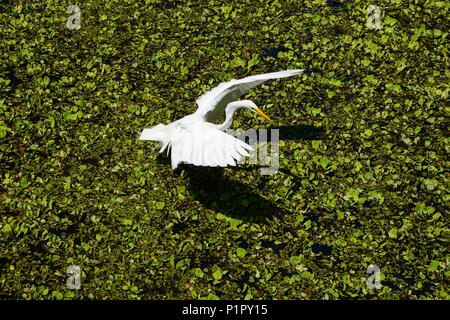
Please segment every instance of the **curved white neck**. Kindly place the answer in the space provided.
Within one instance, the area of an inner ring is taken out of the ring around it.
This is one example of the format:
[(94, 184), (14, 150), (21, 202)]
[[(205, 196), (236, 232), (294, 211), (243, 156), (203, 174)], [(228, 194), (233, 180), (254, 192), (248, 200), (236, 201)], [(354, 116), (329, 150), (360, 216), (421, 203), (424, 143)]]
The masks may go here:
[(248, 100), (240, 100), (242, 101), (237, 101), (229, 103), (226, 108), (225, 110), (225, 114), (226, 116), (225, 121), (221, 124), (216, 126), (219, 130), (224, 131), (228, 129), (232, 124), (233, 120), (233, 115), (236, 110), (240, 108), (245, 108), (256, 107), (256, 106), (252, 101)]

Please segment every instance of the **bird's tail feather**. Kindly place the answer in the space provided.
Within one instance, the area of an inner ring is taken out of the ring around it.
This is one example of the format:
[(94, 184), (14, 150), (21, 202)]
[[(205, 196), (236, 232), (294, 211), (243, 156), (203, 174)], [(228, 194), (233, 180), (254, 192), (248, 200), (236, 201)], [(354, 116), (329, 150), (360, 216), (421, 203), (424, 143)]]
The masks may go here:
[(166, 126), (162, 124), (159, 124), (151, 128), (147, 128), (142, 131), (140, 135), (139, 140), (148, 140), (163, 141), (166, 134), (162, 129)]
[(159, 124), (151, 128), (147, 128), (142, 131), (139, 137), (139, 140), (149, 140), (158, 141), (162, 143), (162, 148), (160, 149), (160, 153), (164, 151), (168, 146), (170, 150), (170, 130), (166, 130), (169, 128), (163, 124)]

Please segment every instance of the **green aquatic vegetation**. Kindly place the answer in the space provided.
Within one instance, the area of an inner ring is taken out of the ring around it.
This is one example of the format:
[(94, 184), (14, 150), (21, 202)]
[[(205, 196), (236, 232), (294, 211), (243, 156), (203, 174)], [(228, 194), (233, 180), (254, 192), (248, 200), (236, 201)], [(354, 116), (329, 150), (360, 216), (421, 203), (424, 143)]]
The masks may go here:
[[(376, 1), (381, 11), (381, 29), (367, 27), (369, 1), (240, 1), (85, 1), (80, 5), (81, 28), (68, 29), (67, 2), (7, 1), (0, 2), (0, 275), (0, 298), (46, 299), (448, 299), (448, 156), (448, 59), (447, 2)], [(280, 169), (275, 175), (262, 176), (256, 164), (224, 169), (183, 167), (173, 171), (157, 144), (138, 141), (139, 128), (170, 122), (195, 111), (195, 99), (221, 82), (267, 72), (299, 68), (309, 72), (286, 81), (274, 81), (253, 89), (242, 98), (253, 100), (277, 125), (270, 125), (253, 115), (241, 113), (234, 118), (233, 128), (280, 129)], [(69, 265), (80, 266), (81, 290), (71, 290), (66, 287)], [(377, 265), (381, 272), (381, 289), (369, 289), (366, 284), (368, 266)]]

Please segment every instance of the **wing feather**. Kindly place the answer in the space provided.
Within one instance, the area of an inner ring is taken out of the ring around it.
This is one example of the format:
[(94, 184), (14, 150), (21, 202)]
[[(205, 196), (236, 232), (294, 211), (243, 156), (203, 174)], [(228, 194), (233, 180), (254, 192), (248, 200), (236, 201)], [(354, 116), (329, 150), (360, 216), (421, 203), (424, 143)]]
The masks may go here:
[(234, 79), (230, 81), (221, 83), (216, 87), (200, 96), (196, 101), (198, 108), (196, 112), (200, 114), (205, 120), (212, 122), (216, 120), (223, 113), (226, 106), (229, 103), (236, 100), (246, 92), (252, 88), (259, 85), (268, 80), (287, 77), (302, 73), (305, 70), (299, 69), (292, 69), (283, 71), (268, 73), (252, 76), (237, 80)]
[(226, 133), (219, 130), (210, 124), (203, 121), (181, 129), (176, 136), (171, 138), (171, 162), (173, 170), (182, 162), (199, 166), (217, 166), (226, 167), (227, 165), (236, 166), (236, 160), (240, 160), (244, 156), (249, 154), (246, 150), (253, 150), (250, 146), (244, 142)]

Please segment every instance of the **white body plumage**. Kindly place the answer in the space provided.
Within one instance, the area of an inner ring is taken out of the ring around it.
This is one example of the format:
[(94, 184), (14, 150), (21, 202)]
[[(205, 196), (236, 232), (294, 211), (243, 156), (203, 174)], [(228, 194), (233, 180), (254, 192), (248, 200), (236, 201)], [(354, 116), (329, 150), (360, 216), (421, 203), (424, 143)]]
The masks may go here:
[[(216, 87), (200, 96), (196, 102), (198, 106), (197, 111), (167, 125), (159, 124), (151, 128), (144, 129), (141, 133), (139, 139), (160, 141), (162, 144), (161, 153), (167, 148), (171, 153), (172, 170), (176, 168), (182, 162), (198, 166), (225, 167), (229, 165), (233, 166), (243, 157), (249, 155), (247, 151), (252, 149), (248, 144), (224, 132), (231, 126), (234, 112), (239, 108), (246, 108), (258, 114), (271, 121), (251, 100), (235, 101), (248, 90), (268, 80), (287, 77), (299, 74), (304, 70), (297, 69), (263, 74), (221, 83)], [(224, 111), (226, 116), (225, 122), (219, 125), (213, 123)]]

